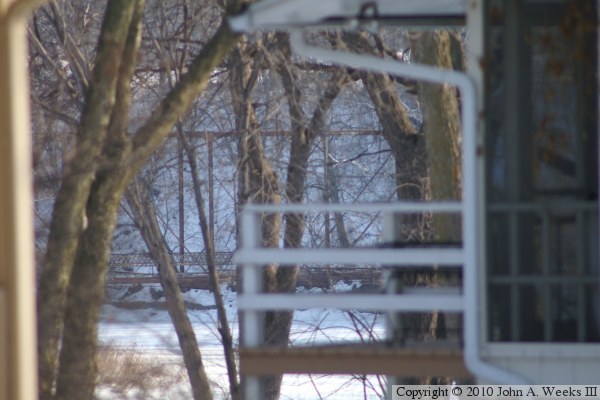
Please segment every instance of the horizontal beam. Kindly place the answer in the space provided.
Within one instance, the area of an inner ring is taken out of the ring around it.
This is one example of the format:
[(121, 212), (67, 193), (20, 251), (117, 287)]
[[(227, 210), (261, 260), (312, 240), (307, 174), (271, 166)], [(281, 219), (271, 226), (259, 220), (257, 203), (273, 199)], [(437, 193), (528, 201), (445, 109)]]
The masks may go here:
[[(155, 263), (150, 254), (151, 253), (132, 253), (126, 254), (114, 253), (110, 255), (109, 264), (110, 268), (120, 267), (143, 266), (155, 266)], [(207, 265), (206, 252), (189, 252), (183, 254), (175, 253), (170, 254), (174, 264), (178, 265), (195, 266), (203, 266)], [(233, 252), (215, 252), (215, 263), (220, 266), (227, 265), (234, 265), (232, 258)]]
[(337, 1), (308, 0), (292, 1), (265, 0), (252, 4), (244, 14), (228, 18), (231, 30), (238, 32), (245, 32), (260, 29), (289, 29), (295, 27), (320, 26), (328, 26), (334, 23), (339, 27), (351, 27), (362, 22), (370, 22), (380, 19), (397, 19), (401, 20), (415, 18), (430, 20), (433, 25), (439, 25), (434, 21), (439, 17), (445, 20), (449, 18), (454, 19), (462, 19), (466, 13), (464, 0), (431, 0), (427, 1), (415, 0)]
[(385, 203), (352, 203), (348, 204), (340, 203), (312, 203), (308, 204), (302, 203), (278, 204), (254, 204), (250, 203), (243, 206), (242, 212), (261, 213), (305, 213), (328, 212), (354, 212), (366, 214), (367, 213), (416, 213), (427, 212), (450, 213), (460, 213), (463, 209), (462, 203), (457, 201), (433, 202), (418, 202), (396, 201)]
[(361, 346), (326, 347), (258, 348), (239, 348), (241, 374), (248, 375), (306, 374), (372, 374), (405, 377), (422, 377), (427, 376), (461, 378), (472, 378), (472, 374), (467, 369), (464, 364), (462, 351), (458, 349), (450, 349), (441, 347), (421, 348), (414, 348), (378, 347), (361, 345)]
[(240, 264), (248, 264), (263, 265), (273, 263), (285, 265), (308, 264), (322, 265), (335, 264), (357, 264), (407, 266), (426, 265), (453, 266), (461, 266), (464, 261), (464, 254), (462, 249), (450, 248), (409, 248), (391, 249), (369, 248), (337, 249), (241, 249), (234, 254), (233, 261)]
[(238, 309), (244, 311), (276, 311), (300, 309), (317, 309), (326, 308), (348, 310), (394, 312), (398, 311), (411, 312), (429, 312), (433, 311), (462, 312), (464, 308), (464, 303), (462, 295), (452, 294), (396, 294), (392, 295), (386, 294), (268, 294), (238, 294)]
[(491, 213), (506, 213), (529, 212), (536, 212), (540, 213), (544, 212), (571, 211), (585, 211), (593, 213), (598, 213), (598, 203), (595, 201), (570, 201), (540, 202), (506, 202), (490, 203), (487, 208)]
[[(348, 129), (346, 130), (326, 130), (318, 131), (315, 135), (324, 137), (331, 136), (382, 136), (382, 130), (362, 129)], [(184, 131), (185, 136), (189, 138), (212, 138), (235, 137), (240, 136), (240, 132), (236, 130), (229, 130), (217, 131), (213, 130), (199, 131), (196, 130), (192, 131)], [(292, 134), (290, 130), (273, 130), (263, 129), (258, 131), (259, 136), (264, 137), (282, 137), (291, 136)], [(177, 132), (170, 133), (169, 138), (175, 138), (178, 136)]]

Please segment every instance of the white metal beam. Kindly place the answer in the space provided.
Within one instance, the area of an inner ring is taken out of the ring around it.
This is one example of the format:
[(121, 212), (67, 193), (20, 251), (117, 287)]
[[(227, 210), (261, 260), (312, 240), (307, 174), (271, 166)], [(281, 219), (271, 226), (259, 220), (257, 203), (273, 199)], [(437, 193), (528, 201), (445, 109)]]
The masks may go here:
[(271, 248), (251, 249), (240, 249), (234, 255), (233, 260), (237, 263), (267, 264), (274, 263), (285, 265), (306, 264), (324, 265), (331, 264), (359, 264), (405, 266), (425, 265), (454, 266), (461, 266), (464, 261), (464, 254), (461, 248), (431, 248), (405, 248), (395, 249), (367, 248), (311, 249), (307, 248), (297, 249), (275, 249)]
[(402, 294), (398, 295), (380, 294), (305, 294), (268, 294), (252, 295), (240, 294), (238, 298), (238, 309), (246, 311), (270, 310), (275, 311), (302, 309), (319, 309), (323, 308), (332, 309), (368, 311), (397, 312), (427, 312), (436, 311), (463, 312), (464, 303), (462, 295), (450, 294)]
[(245, 204), (241, 213), (260, 213), (264, 212), (281, 213), (304, 213), (327, 212), (358, 212), (362, 213), (391, 212), (414, 213), (427, 212), (437, 212), (460, 213), (462, 210), (462, 203), (457, 201), (435, 202), (417, 202), (395, 201), (394, 202), (382, 203), (312, 203), (308, 204), (304, 203), (276, 204)]
[(465, 0), (333, 0), (263, 0), (252, 4), (244, 14), (229, 19), (230, 26), (234, 31), (243, 32), (256, 29), (287, 29), (300, 26), (320, 25), (330, 20), (346, 21), (351, 24), (360, 19), (380, 18), (423, 18), (441, 16), (463, 17), (465, 13)]

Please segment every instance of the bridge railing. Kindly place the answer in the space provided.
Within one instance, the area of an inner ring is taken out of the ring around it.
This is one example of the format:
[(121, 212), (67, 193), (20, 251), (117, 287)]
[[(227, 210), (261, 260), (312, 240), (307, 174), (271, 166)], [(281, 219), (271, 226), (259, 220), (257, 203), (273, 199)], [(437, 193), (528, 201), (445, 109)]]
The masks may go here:
[[(148, 274), (152, 275), (157, 274), (157, 267), (149, 253), (130, 253), (128, 254), (111, 254), (109, 261), (109, 274), (127, 273), (144, 274)], [(176, 253), (171, 254), (174, 266), (178, 267), (182, 266), (186, 267), (184, 272), (193, 273), (204, 273), (207, 265), (206, 253), (202, 252), (191, 252), (182, 254)], [(218, 267), (234, 267), (235, 265), (232, 260), (233, 252), (215, 252), (215, 260)]]

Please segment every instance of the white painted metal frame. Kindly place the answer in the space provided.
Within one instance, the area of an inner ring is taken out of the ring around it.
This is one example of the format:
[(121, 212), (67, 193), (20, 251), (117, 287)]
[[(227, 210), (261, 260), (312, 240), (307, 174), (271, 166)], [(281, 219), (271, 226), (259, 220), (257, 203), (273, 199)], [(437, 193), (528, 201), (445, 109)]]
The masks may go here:
[(455, 311), (462, 311), (464, 307), (463, 296), (459, 293), (440, 290), (418, 291), (408, 291), (402, 296), (391, 296), (382, 294), (370, 295), (327, 295), (263, 294), (261, 270), (260, 266), (271, 263), (294, 265), (298, 263), (307, 263), (322, 266), (335, 263), (358, 264), (385, 264), (400, 268), (404, 265), (419, 265), (460, 266), (464, 264), (465, 255), (462, 249), (432, 248), (423, 249), (411, 248), (390, 249), (368, 248), (340, 249), (273, 249), (261, 248), (260, 237), (260, 215), (264, 213), (304, 213), (330, 211), (355, 211), (376, 213), (382, 211), (386, 213), (427, 211), (436, 212), (458, 212), (462, 210), (461, 204), (456, 202), (444, 203), (396, 203), (374, 204), (330, 204), (246, 205), (241, 214), (241, 248), (234, 256), (234, 261), (243, 265), (243, 291), (238, 296), (238, 307), (243, 313), (245, 346), (256, 346), (262, 344), (262, 327), (260, 312), (268, 310), (291, 310), (299, 308), (332, 308), (389, 311), (428, 311), (432, 310)]
[(485, 319), (485, 312), (479, 291), (482, 280), (480, 264), (480, 252), (484, 247), (484, 233), (481, 223), (483, 204), (479, 196), (478, 185), (482, 183), (481, 169), (478, 160), (484, 152), (479, 152), (480, 142), (477, 132), (477, 88), (472, 79), (466, 74), (450, 70), (445, 70), (424, 65), (402, 63), (392, 60), (325, 49), (307, 45), (303, 39), (301, 31), (296, 30), (291, 33), (292, 46), (297, 53), (305, 57), (311, 57), (323, 62), (327, 62), (375, 72), (383, 72), (429, 82), (454, 85), (460, 90), (462, 103), (461, 116), (463, 129), (462, 148), (462, 163), (463, 185), (462, 199), (463, 231), (463, 247), (465, 254), (465, 261), (463, 273), (463, 282), (465, 301), (464, 322), (465, 363), (474, 375), (488, 381), (507, 384), (524, 384), (528, 382), (522, 377), (487, 363), (480, 356), (480, 346), (483, 339), (480, 334), (480, 321)]
[(389, 264), (397, 264), (399, 259), (408, 265), (426, 265), (437, 264), (441, 267), (445, 267), (461, 265), (464, 261), (464, 253), (462, 249), (451, 249), (441, 248), (424, 251), (420, 248), (388, 249), (373, 248), (369, 249), (352, 248), (348, 249), (279, 249), (267, 248), (247, 249), (243, 248), (237, 252), (235, 260), (251, 260), (256, 264), (266, 265), (270, 263), (294, 265), (301, 259), (303, 263), (320, 265), (335, 264), (374, 264), (378, 265)]
[[(251, 311), (268, 310), (290, 310), (300, 308), (331, 308), (386, 311), (429, 311), (433, 309), (447, 311), (463, 311), (463, 298), (458, 291), (438, 290), (407, 290), (404, 295), (391, 297), (383, 294), (366, 295), (260, 294), (260, 266), (272, 263), (283, 265), (293, 265), (300, 263), (323, 266), (333, 264), (367, 264), (392, 265), (396, 268), (418, 265), (437, 265), (441, 267), (462, 266), (464, 262), (464, 253), (462, 249), (432, 248), (423, 249), (415, 248), (383, 249), (379, 248), (327, 249), (272, 249), (260, 247), (260, 214), (265, 213), (305, 213), (331, 211), (355, 211), (376, 213), (383, 210), (387, 213), (396, 212), (432, 211), (457, 212), (461, 210), (461, 205), (457, 202), (445, 203), (396, 203), (374, 204), (313, 204), (261, 205), (249, 204), (242, 210), (242, 247), (235, 255), (234, 261), (245, 265), (243, 293), (238, 296), (239, 309)], [(251, 322), (245, 326), (253, 326), (254, 322)]]
[[(458, 17), (465, 16), (466, 0), (379, 0), (375, 1), (353, 0), (304, 0), (300, 2), (293, 0), (262, 0), (253, 4), (244, 14), (229, 18), (229, 24), (233, 30), (243, 32), (258, 28), (287, 30), (293, 27), (317, 26), (325, 23), (327, 18), (332, 17), (345, 21), (350, 27), (356, 24), (359, 17), (366, 18), (377, 16), (368, 13), (376, 11), (380, 16), (409, 17), (436, 17), (441, 13)], [(369, 9), (370, 6), (376, 6), (376, 9)]]
[(433, 311), (462, 312), (464, 308), (463, 297), (459, 294), (438, 294), (432, 289), (429, 293), (419, 294), (413, 294), (406, 292), (399, 295), (379, 294), (372, 295), (362, 294), (314, 294), (296, 295), (292, 294), (248, 295), (239, 295), (238, 302), (245, 305), (240, 309), (253, 311), (268, 310), (277, 311), (316, 308), (328, 308), (345, 310), (399, 312), (428, 312)]
[[(434, 310), (450, 312), (463, 312), (465, 308), (464, 294), (458, 288), (407, 288), (400, 294), (287, 294), (262, 293), (262, 266), (267, 264), (294, 265), (301, 263), (324, 266), (330, 264), (383, 264), (395, 268), (418, 265), (438, 265), (442, 267), (465, 265), (465, 253), (462, 249), (434, 248), (409, 248), (297, 249), (270, 249), (261, 247), (261, 215), (265, 213), (303, 213), (352, 211), (366, 213), (384, 213), (384, 224), (393, 220), (394, 213), (428, 212), (464, 212), (464, 206), (459, 202), (443, 202), (433, 203), (402, 202), (398, 203), (366, 204), (313, 204), (265, 205), (247, 204), (241, 211), (241, 247), (234, 255), (234, 261), (243, 265), (243, 290), (238, 295), (238, 305), (243, 321), (243, 347), (255, 347), (263, 344), (263, 312), (313, 308), (332, 308), (350, 310), (393, 312), (426, 312)], [(253, 377), (246, 377), (246, 393), (248, 398), (263, 398), (259, 380)]]
[[(479, 378), (492, 382), (508, 384), (523, 384), (527, 381), (520, 376), (486, 363), (481, 357), (480, 348), (483, 340), (480, 333), (481, 321), (485, 314), (480, 287), (483, 283), (482, 264), (484, 247), (483, 212), (483, 198), (479, 189), (484, 179), (480, 173), (480, 141), (477, 130), (478, 113), (477, 100), (479, 91), (472, 79), (466, 74), (450, 70), (444, 70), (424, 65), (402, 63), (392, 60), (315, 47), (305, 44), (302, 31), (291, 29), (292, 46), (298, 55), (324, 62), (375, 72), (383, 72), (429, 82), (455, 85), (461, 93), (463, 134), (462, 149), (463, 191), (462, 196), (464, 271), (463, 276), (464, 298), (464, 322), (465, 362), (468, 368)], [(257, 211), (283, 211), (284, 206), (273, 207), (248, 205), (244, 211), (242, 231), (244, 236), (241, 255), (237, 260), (245, 265), (244, 272), (244, 279), (251, 279), (250, 283), (244, 282), (244, 292), (250, 295), (258, 295), (260, 286), (260, 276), (249, 251), (253, 246), (248, 246), (254, 239), (248, 235), (259, 238)], [(249, 314), (244, 320), (246, 324), (244, 330), (252, 336), (247, 336), (246, 346), (260, 345), (260, 338), (257, 334), (261, 328), (258, 312), (248, 310)], [(259, 29), (270, 25), (265, 21), (255, 24), (259, 20), (254, 16), (254, 20), (250, 19), (234, 27), (238, 29)], [(480, 13), (481, 2), (474, 0), (470, 0), (466, 12)], [(308, 8), (302, 2), (285, 1), (286, 10)], [(239, 309), (244, 311), (249, 306), (240, 302)], [(301, 262), (302, 259), (290, 258), (289, 263)], [(272, 6), (285, 3), (273, 2)], [(244, 226), (248, 222), (252, 226)]]

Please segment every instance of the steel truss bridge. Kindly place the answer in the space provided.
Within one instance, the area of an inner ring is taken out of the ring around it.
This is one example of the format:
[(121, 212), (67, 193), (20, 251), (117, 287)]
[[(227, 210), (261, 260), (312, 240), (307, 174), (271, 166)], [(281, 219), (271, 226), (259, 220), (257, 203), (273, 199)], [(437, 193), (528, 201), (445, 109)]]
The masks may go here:
[[(112, 254), (109, 261), (109, 267), (111, 272), (115, 272), (119, 270), (138, 270), (141, 268), (155, 267), (155, 263), (149, 253), (132, 253), (128, 254)], [(171, 253), (174, 266), (183, 266), (186, 271), (198, 270), (198, 267), (203, 268), (207, 266), (206, 252), (192, 252), (183, 254), (177, 253)], [(235, 265), (232, 261), (233, 252), (215, 252), (215, 260), (218, 267), (231, 266)]]
[[(332, 266), (328, 269), (316, 268), (305, 265), (300, 268), (298, 286), (328, 288), (331, 284), (341, 281), (351, 282), (356, 281), (367, 287), (375, 287), (380, 285), (381, 277), (381, 270), (369, 266), (353, 267), (341, 265)], [(158, 268), (149, 253), (131, 253), (127, 254), (111, 254), (109, 263), (108, 283), (113, 285), (126, 284), (144, 284), (159, 283)], [(180, 287), (189, 288), (210, 289), (206, 256), (206, 252), (191, 252), (182, 254), (178, 253), (171, 253), (173, 264), (177, 271)], [(236, 265), (232, 260), (233, 252), (215, 252), (216, 264), (222, 283), (235, 284), (236, 276)]]

